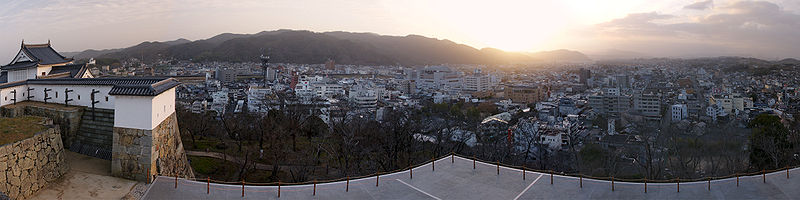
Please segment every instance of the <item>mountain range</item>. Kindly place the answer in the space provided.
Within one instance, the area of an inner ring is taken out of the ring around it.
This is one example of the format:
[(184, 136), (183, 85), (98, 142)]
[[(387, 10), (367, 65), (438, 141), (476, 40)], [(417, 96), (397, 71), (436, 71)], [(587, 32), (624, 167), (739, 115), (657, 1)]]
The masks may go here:
[(477, 49), (470, 46), (445, 40), (416, 35), (400, 36), (388, 36), (371, 33), (331, 32), (316, 32), (297, 30), (278, 30), (274, 31), (265, 31), (253, 34), (243, 34), (223, 33), (207, 39), (192, 41), (184, 39), (162, 42), (145, 42), (127, 48), (100, 50), (88, 50), (80, 52), (64, 53), (77, 59), (94, 58), (111, 58), (118, 59), (137, 58), (151, 61), (161, 58), (171, 58), (198, 61), (258, 62), (258, 57), (263, 54), (269, 55), (273, 63), (291, 63), (314, 64), (323, 63), (329, 59), (335, 60), (339, 64), (378, 65), (483, 64), (524, 64), (544, 62), (566, 62), (577, 63), (592, 62), (589, 57), (580, 52), (567, 50), (559, 50), (530, 53), (508, 52), (492, 48)]

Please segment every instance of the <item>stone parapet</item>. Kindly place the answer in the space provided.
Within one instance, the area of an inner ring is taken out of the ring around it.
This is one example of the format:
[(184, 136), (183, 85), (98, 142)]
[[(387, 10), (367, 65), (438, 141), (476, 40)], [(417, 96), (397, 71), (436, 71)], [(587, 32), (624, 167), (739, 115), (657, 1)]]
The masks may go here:
[(64, 153), (64, 150), (59, 129), (54, 128), (50, 128), (36, 134), (30, 138), (6, 145), (0, 146), (0, 192), (7, 194), (12, 199), (24, 199), (30, 197), (38, 191), (47, 185), (47, 183), (59, 178), (69, 170)]

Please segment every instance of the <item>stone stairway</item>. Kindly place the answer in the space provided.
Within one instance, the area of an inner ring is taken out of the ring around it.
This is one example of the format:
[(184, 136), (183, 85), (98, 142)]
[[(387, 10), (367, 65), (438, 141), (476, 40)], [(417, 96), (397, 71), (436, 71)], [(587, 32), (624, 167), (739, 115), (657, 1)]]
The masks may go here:
[(72, 143), (70, 150), (82, 154), (107, 160), (111, 160), (112, 143), (113, 139), (114, 115), (114, 110), (106, 109), (95, 109), (94, 111), (90, 108), (86, 108), (83, 113), (79, 129), (77, 133), (75, 142)]

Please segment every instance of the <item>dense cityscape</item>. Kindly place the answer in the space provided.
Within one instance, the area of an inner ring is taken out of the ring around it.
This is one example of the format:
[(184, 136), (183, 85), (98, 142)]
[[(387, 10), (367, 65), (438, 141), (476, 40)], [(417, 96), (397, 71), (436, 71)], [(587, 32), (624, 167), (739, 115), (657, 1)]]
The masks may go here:
[(36, 1), (10, 0), (0, 5), (0, 57), (0, 88), (0, 200), (38, 199), (424, 199), (797, 199), (800, 194), (800, 38), (800, 3), (790, 0), (697, 0), (675, 1), (631, 0), (507, 0), (481, 1), (459, 0), (349, 1), (173, 0)]

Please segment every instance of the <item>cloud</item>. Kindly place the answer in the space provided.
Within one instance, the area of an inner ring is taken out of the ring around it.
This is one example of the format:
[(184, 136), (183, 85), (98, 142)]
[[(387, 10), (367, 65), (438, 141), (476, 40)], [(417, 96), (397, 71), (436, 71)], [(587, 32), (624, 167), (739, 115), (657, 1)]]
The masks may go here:
[(783, 9), (778, 5), (770, 2), (758, 1), (739, 1), (712, 9), (710, 14), (692, 18), (686, 17), (679, 17), (654, 13), (636, 13), (595, 26), (595, 30), (605, 41), (609, 45), (628, 45), (641, 51), (652, 51), (658, 54), (683, 54), (698, 55), (714, 53), (709, 51), (722, 51), (726, 54), (731, 54), (766, 58), (785, 57), (800, 57), (800, 29), (800, 15)]
[(684, 6), (684, 9), (696, 10), (700, 10), (711, 9), (713, 6), (714, 5), (713, 0), (705, 0), (707, 1), (703, 1), (697, 2)]

